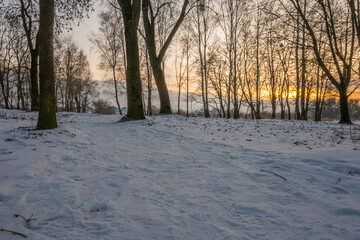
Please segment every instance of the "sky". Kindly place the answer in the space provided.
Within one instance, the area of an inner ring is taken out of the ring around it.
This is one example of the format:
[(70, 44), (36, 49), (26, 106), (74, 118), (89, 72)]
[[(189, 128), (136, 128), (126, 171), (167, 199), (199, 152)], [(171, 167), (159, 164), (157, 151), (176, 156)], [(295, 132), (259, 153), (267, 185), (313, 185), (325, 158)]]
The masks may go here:
[[(89, 40), (89, 36), (91, 32), (97, 32), (99, 25), (99, 20), (98, 16), (101, 11), (104, 7), (99, 3), (95, 5), (95, 11), (90, 13), (89, 18), (83, 19), (78, 26), (73, 26), (73, 31), (64, 33), (65, 35), (69, 35), (73, 37), (73, 38), (85, 52), (88, 58), (90, 65), (91, 70), (94, 76), (94, 79), (100, 81), (104, 80), (104, 71), (99, 70), (98, 66), (99, 62), (99, 57), (96, 51), (92, 45)], [(170, 57), (166, 65), (165, 70), (167, 85), (170, 90), (177, 90), (174, 69), (174, 59)]]
[(64, 33), (65, 35), (69, 35), (73, 37), (73, 38), (85, 52), (88, 58), (90, 65), (91, 70), (96, 80), (103, 80), (103, 74), (98, 68), (99, 58), (95, 50), (91, 45), (89, 40), (89, 36), (91, 32), (96, 32), (99, 26), (98, 19), (98, 15), (101, 10), (101, 5), (97, 4), (95, 6), (95, 11), (90, 13), (89, 17), (82, 20), (78, 26), (74, 26), (72, 31)]

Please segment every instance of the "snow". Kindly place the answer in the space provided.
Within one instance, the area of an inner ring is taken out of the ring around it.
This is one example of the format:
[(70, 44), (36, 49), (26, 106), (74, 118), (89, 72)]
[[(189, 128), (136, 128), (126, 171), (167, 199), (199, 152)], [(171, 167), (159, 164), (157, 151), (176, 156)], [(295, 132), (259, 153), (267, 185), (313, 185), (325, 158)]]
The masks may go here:
[[(360, 125), (340, 125), (330, 122), (263, 120), (226, 120), (220, 119), (186, 118), (175, 116), (162, 116), (150, 117), (143, 121), (118, 123), (119, 116), (103, 116), (86, 114), (58, 113), (59, 129), (35, 132), (36, 114), (17, 111), (0, 110), (0, 228), (16, 231), (27, 235), (29, 239), (189, 239), (360, 239)], [(0, 231), (0, 239), (23, 239), (23, 237)], [(26, 218), (33, 216), (29, 223), (13, 215), (20, 214)]]

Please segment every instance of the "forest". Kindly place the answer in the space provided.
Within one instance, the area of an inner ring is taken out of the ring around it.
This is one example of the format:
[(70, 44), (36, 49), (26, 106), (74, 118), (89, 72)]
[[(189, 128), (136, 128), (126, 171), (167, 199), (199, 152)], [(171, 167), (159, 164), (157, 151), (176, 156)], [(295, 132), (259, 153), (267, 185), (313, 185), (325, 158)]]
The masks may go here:
[[(119, 98), (121, 94), (127, 95), (127, 114), (129, 118), (142, 119), (144, 115), (177, 113), (190, 116), (189, 102), (194, 101), (201, 107), (200, 114), (205, 117), (237, 118), (241, 116), (254, 119), (273, 118), (306, 120), (310, 118), (316, 121), (337, 118), (343, 123), (351, 123), (351, 117), (359, 119), (359, 74), (360, 64), (358, 60), (360, 38), (359, 3), (354, 0), (327, 1), (323, 0), (281, 0), (263, 1), (223, 0), (219, 1), (197, 0), (179, 2), (163, 1), (107, 1), (102, 3), (99, 15), (99, 29), (94, 29), (89, 39), (100, 59), (99, 69), (108, 75), (107, 82), (113, 89), (113, 102), (122, 114)], [(1, 89), (0, 104), (7, 109), (39, 110), (41, 82), (39, 58), (42, 41), (50, 43), (53, 54), (45, 63), (54, 62), (54, 78), (46, 89), (54, 89), (54, 99), (57, 111), (87, 112), (90, 106), (99, 96), (99, 84), (105, 83), (94, 80), (87, 58), (76, 40), (61, 33), (72, 30), (72, 26), (86, 20), (87, 15), (94, 10), (94, 1), (55, 1), (54, 12), (50, 17), (54, 25), (43, 26), (53, 30), (52, 41), (44, 39), (50, 35), (41, 36), (40, 6), (38, 2), (29, 0), (9, 1), (1, 2), (0, 81)], [(168, 81), (175, 83), (178, 94), (177, 102), (170, 102)], [(171, 79), (166, 79), (165, 70), (173, 73)], [(153, 106), (154, 98), (158, 98), (159, 106)], [(166, 61), (174, 64), (165, 69)], [(124, 12), (133, 11), (128, 17)], [(124, 21), (135, 25), (124, 25)], [(45, 3), (46, 8), (52, 7)]]

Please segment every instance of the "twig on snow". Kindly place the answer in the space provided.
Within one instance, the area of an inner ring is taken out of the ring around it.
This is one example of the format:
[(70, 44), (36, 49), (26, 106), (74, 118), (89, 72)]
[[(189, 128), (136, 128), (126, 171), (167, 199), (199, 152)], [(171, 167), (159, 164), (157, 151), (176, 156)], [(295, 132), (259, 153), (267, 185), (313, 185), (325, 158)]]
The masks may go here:
[(288, 180), (284, 177), (274, 172), (266, 170), (260, 170), (261, 172), (265, 172), (270, 173), (278, 177), (284, 179), (282, 180), (286, 181)]
[(23, 219), (27, 222), (29, 222), (33, 220), (37, 220), (32, 218), (33, 217), (33, 213), (29, 218), (26, 218), (19, 214), (14, 214), (14, 215), (17, 219), (19, 217)]
[(28, 237), (24, 234), (17, 232), (9, 230), (1, 229), (0, 228), (0, 232), (4, 232), (13, 233), (11, 234), (22, 236), (23, 238), (27, 238)]

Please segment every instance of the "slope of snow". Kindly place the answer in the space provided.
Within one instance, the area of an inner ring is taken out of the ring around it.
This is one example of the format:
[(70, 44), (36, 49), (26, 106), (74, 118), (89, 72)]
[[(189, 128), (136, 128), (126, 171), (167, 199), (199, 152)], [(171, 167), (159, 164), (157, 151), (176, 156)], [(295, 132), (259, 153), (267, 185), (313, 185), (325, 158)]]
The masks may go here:
[[(32, 130), (36, 124), (36, 113), (0, 110), (0, 228), (16, 231), (27, 235), (29, 239), (200, 239), (360, 239), (360, 138), (360, 129), (359, 125), (343, 126), (332, 123), (270, 120), (235, 120), (187, 118), (173, 116), (159, 116), (136, 122), (117, 123), (119, 116), (106, 116), (66, 113), (58, 114), (60, 128), (41, 132)], [(23, 237), (0, 231), (0, 239), (21, 239)], [(13, 215), (20, 214), (26, 218), (33, 216), (29, 223)]]

